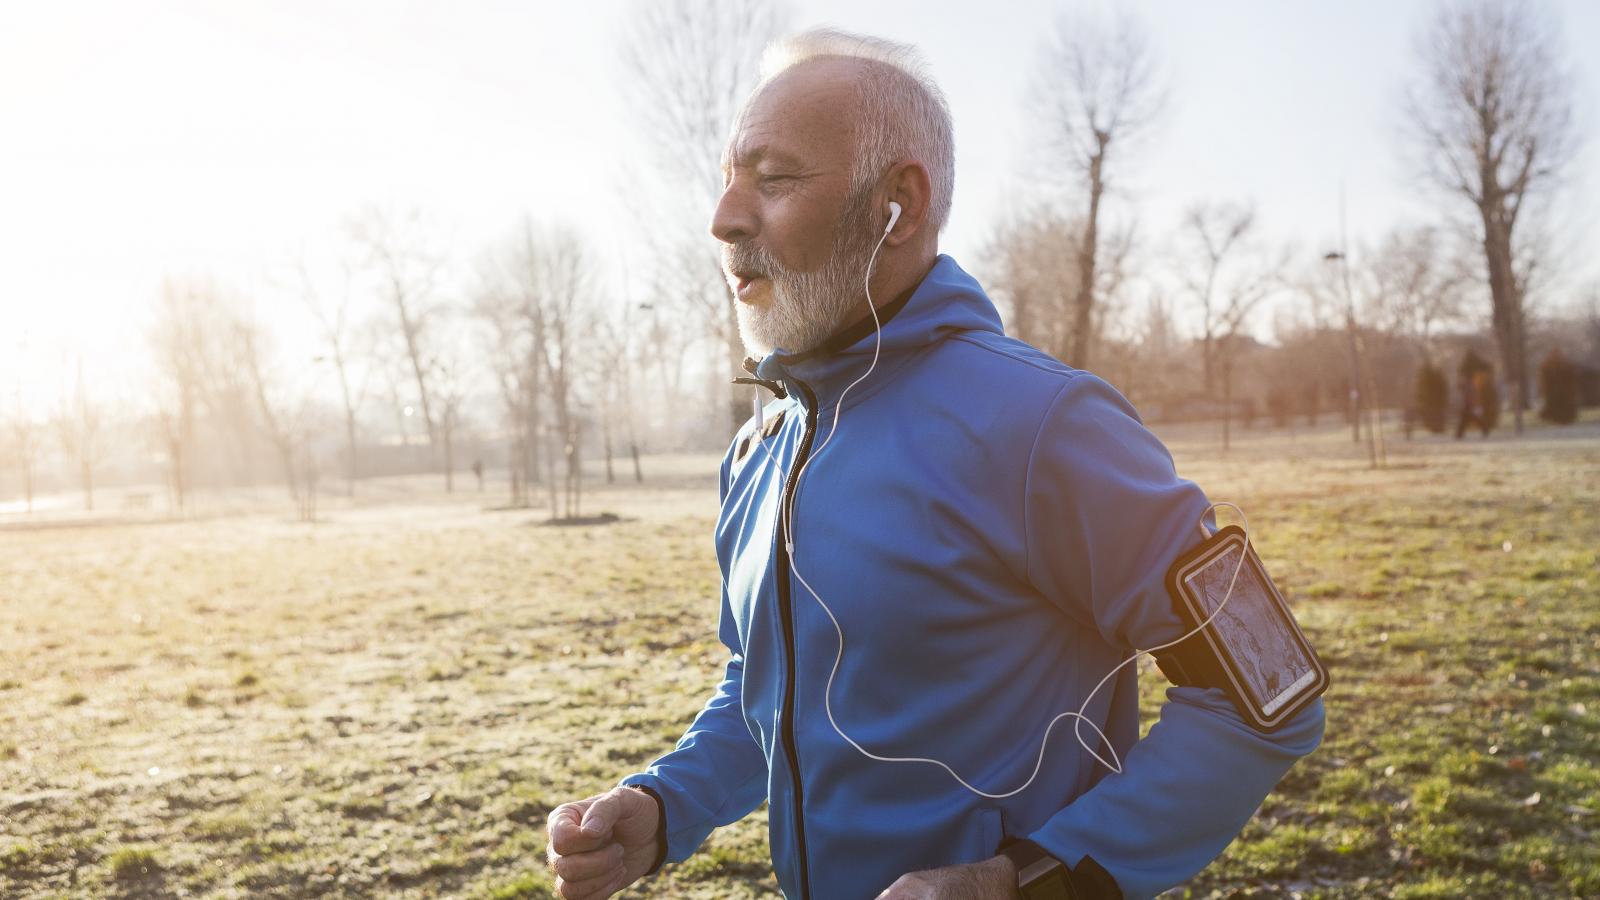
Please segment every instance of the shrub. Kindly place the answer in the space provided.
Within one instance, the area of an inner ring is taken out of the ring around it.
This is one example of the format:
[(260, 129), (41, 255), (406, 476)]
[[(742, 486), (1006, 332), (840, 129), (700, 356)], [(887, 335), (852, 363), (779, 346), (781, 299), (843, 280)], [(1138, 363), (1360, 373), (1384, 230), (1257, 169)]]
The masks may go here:
[(1274, 426), (1278, 428), (1286, 428), (1292, 410), (1293, 400), (1290, 390), (1280, 384), (1276, 384), (1268, 390), (1266, 398), (1266, 406)]
[(1539, 372), (1540, 391), (1544, 401), (1539, 417), (1556, 424), (1571, 424), (1576, 420), (1578, 412), (1578, 373), (1576, 367), (1558, 350), (1553, 350), (1542, 363)]
[(1497, 426), (1500, 413), (1500, 399), (1492, 365), (1473, 350), (1468, 350), (1457, 371), (1461, 382), (1471, 387), (1462, 389), (1472, 391), (1482, 411), (1484, 421), (1491, 432)]
[(1320, 401), (1321, 389), (1318, 383), (1314, 381), (1308, 381), (1302, 389), (1302, 406), (1306, 419), (1306, 424), (1311, 427), (1316, 426), (1318, 415), (1321, 409)]
[(1421, 424), (1431, 433), (1440, 433), (1444, 431), (1448, 416), (1449, 401), (1447, 380), (1442, 370), (1425, 360), (1416, 377), (1415, 394), (1415, 404)]

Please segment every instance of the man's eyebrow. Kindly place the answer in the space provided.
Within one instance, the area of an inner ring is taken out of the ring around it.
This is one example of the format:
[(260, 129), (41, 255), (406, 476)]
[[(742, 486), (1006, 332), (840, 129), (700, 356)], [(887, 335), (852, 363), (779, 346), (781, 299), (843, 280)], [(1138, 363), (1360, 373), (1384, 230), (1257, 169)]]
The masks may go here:
[(725, 175), (734, 167), (745, 168), (755, 166), (765, 159), (786, 166), (800, 166), (799, 160), (788, 153), (763, 145), (747, 150), (728, 149), (724, 152), (721, 163), (721, 169)]

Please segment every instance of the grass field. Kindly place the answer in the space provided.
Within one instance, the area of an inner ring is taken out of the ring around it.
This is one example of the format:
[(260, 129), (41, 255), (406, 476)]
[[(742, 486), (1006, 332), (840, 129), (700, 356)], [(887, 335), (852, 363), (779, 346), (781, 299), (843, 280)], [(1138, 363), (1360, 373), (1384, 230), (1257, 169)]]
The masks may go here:
[[(287, 508), (173, 522), (143, 520), (31, 528), (21, 515), (0, 519), (0, 896), (389, 896), (548, 897), (542, 821), (552, 806), (605, 787), (671, 746), (722, 669), (714, 637), (718, 578), (709, 535), (715, 512), (715, 458), (647, 459), (648, 484), (595, 488), (585, 507), (623, 516), (608, 526), (543, 527), (540, 511), (493, 511), (484, 496), (403, 494), (324, 504), (321, 523), (297, 524)], [(1168, 432), (1181, 473), (1248, 510), (1259, 549), (1333, 671), (1325, 744), (1282, 783), (1236, 844), (1176, 896), (1600, 897), (1600, 424), (1572, 428), (1535, 430), (1522, 440), (1391, 442), (1389, 468), (1372, 472), (1344, 432), (1244, 433), (1224, 459), (1207, 427)], [(762, 812), (716, 834), (698, 856), (630, 894), (679, 898), (774, 896)], [(1159, 677), (1144, 678), (1147, 720), (1157, 708)]]

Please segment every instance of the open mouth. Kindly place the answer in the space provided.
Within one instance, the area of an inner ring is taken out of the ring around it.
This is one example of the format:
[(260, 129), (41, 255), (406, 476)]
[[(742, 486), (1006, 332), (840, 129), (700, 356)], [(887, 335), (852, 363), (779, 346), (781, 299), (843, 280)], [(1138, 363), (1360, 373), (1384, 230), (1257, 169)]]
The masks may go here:
[(743, 297), (753, 288), (761, 282), (766, 281), (767, 277), (762, 273), (750, 270), (740, 270), (729, 273), (729, 277), (734, 286), (736, 294)]

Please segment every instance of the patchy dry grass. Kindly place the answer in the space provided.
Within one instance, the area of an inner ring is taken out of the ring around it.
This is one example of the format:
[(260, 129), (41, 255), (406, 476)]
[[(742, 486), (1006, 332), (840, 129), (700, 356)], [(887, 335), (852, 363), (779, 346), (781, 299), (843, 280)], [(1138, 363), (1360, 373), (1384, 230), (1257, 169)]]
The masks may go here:
[[(531, 527), (539, 512), (487, 511), (477, 495), (324, 505), (326, 521), (304, 526), (283, 515), (242, 514), (200, 521), (0, 530), (0, 896), (264, 895), (550, 897), (542, 821), (553, 805), (607, 786), (672, 744), (720, 673), (721, 651), (713, 636), (717, 575), (709, 535), (715, 511), (715, 460), (676, 460), (652, 485), (597, 489), (586, 507), (621, 514), (616, 524), (563, 528)], [(1294, 771), (1226, 855), (1179, 893), (1197, 896), (1597, 896), (1600, 881), (1600, 433), (1539, 431), (1520, 442), (1421, 441), (1391, 447), (1391, 468), (1372, 472), (1339, 432), (1245, 437), (1225, 459), (1200, 430), (1168, 434), (1184, 474), (1249, 511), (1259, 548), (1335, 672), (1325, 747)], [(762, 812), (715, 835), (700, 855), (649, 885), (652, 897), (773, 897)], [(1146, 700), (1152, 714), (1160, 684), (1148, 678)]]

